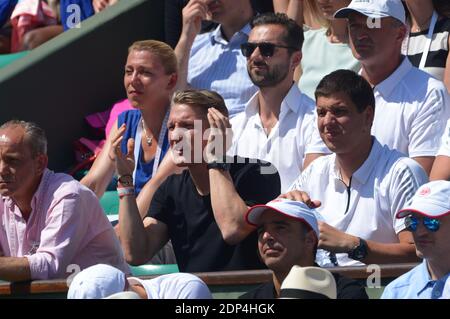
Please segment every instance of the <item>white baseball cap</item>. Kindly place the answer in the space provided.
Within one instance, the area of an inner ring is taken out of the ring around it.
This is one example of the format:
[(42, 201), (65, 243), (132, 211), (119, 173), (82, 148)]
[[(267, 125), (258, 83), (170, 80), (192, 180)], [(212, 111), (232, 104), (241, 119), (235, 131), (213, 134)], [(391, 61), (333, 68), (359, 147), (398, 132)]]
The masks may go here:
[(281, 286), (280, 293), (280, 298), (312, 299), (337, 299), (337, 289), (335, 280), (330, 271), (319, 267), (301, 267), (295, 264), (291, 269), (288, 275), (284, 280)]
[(269, 202), (265, 205), (256, 205), (250, 208), (247, 212), (245, 218), (247, 223), (254, 226), (258, 226), (260, 224), (260, 220), (261, 214), (267, 210), (273, 211), (281, 214), (301, 221), (312, 229), (315, 233), (318, 239), (319, 238), (318, 219), (318, 213), (313, 209), (308, 207), (305, 203), (286, 199), (279, 198)]
[(415, 213), (429, 217), (441, 217), (450, 213), (450, 181), (439, 180), (430, 182), (421, 186), (418, 189), (407, 205), (398, 212), (396, 216), (398, 218), (402, 218), (412, 213)]
[(185, 273), (172, 273), (159, 276), (153, 279), (145, 280), (135, 277), (128, 277), (128, 281), (130, 285), (135, 285), (137, 284), (143, 286), (147, 294), (147, 299), (212, 299), (211, 293), (207, 285), (199, 278), (193, 274)]
[(122, 271), (107, 264), (97, 264), (83, 270), (75, 276), (69, 287), (67, 298), (70, 299), (98, 299), (107, 297), (111, 295), (125, 290), (126, 276)]
[(371, 18), (380, 18), (391, 17), (395, 18), (405, 24), (406, 20), (405, 10), (401, 1), (402, 0), (353, 0), (348, 6), (340, 9), (334, 13), (334, 18), (347, 18), (349, 14), (356, 11), (362, 14)]

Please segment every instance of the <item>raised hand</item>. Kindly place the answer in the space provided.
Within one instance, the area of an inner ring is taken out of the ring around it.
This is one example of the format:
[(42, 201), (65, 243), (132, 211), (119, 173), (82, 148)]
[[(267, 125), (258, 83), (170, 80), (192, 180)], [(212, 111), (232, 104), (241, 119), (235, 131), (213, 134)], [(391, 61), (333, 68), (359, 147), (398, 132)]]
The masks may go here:
[(228, 118), (221, 113), (215, 108), (209, 108), (207, 116), (210, 127), (210, 131), (206, 150), (205, 155), (208, 162), (219, 160), (222, 160), (226, 154), (227, 150), (231, 147), (232, 141), (232, 132), (231, 125)]
[(306, 193), (307, 192), (297, 190), (293, 190), (279, 196), (279, 198), (283, 198), (291, 200), (298, 201), (305, 203), (309, 208), (316, 208), (321, 206), (321, 202), (317, 200), (311, 200), (310, 196)]
[(117, 173), (119, 176), (124, 175), (132, 175), (135, 167), (134, 150), (134, 145), (135, 141), (131, 137), (127, 142), (127, 153), (124, 155), (121, 149), (121, 145), (126, 128), (125, 124), (121, 124), (123, 125), (117, 130), (116, 134), (112, 140), (112, 145), (111, 149), (114, 155)]

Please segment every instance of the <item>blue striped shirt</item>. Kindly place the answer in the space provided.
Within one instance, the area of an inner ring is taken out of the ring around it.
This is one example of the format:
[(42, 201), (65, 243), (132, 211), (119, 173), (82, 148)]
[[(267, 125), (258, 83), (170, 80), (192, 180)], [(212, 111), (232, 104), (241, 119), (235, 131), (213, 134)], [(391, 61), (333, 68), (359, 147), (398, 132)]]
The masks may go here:
[(247, 71), (247, 60), (242, 54), (240, 50), (240, 45), (248, 41), (248, 35), (251, 29), (249, 23), (228, 41), (224, 39), (219, 26), (214, 31), (198, 35), (193, 44), (190, 54), (188, 73), (188, 82), (191, 87), (199, 89), (206, 89), (215, 91), (223, 97), (231, 117), (244, 110), (245, 105), (258, 89), (251, 81)]

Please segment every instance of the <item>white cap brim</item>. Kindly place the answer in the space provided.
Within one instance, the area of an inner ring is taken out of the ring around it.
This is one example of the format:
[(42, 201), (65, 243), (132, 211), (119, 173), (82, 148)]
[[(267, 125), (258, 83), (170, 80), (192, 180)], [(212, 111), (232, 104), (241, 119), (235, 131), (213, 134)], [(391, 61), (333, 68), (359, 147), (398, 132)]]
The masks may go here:
[(349, 14), (354, 12), (359, 13), (371, 18), (382, 18), (389, 17), (389, 15), (381, 13), (375, 13), (371, 11), (362, 9), (348, 8), (342, 8), (340, 9), (334, 13), (334, 18), (346, 18), (350, 15)]
[(438, 218), (450, 214), (450, 211), (438, 205), (433, 205), (429, 203), (420, 202), (414, 203), (408, 207), (406, 207), (399, 211), (396, 216), (397, 219), (403, 218), (413, 213), (421, 215), (432, 218)]

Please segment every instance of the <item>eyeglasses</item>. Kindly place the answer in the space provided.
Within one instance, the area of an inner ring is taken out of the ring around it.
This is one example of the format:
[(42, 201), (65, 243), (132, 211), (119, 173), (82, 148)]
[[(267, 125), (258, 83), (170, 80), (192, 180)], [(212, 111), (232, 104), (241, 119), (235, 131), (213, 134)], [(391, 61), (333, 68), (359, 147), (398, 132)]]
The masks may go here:
[[(438, 231), (441, 223), (439, 219), (427, 217), (423, 217), (422, 222), (423, 224), (429, 231), (434, 232)], [(406, 230), (407, 230), (411, 232), (415, 232), (416, 231), (418, 226), (419, 220), (417, 217), (410, 215), (405, 218), (405, 222)]]
[(286, 46), (274, 44), (272, 43), (266, 42), (254, 43), (249, 42), (241, 44), (241, 51), (243, 55), (247, 58), (251, 56), (257, 47), (259, 48), (261, 55), (265, 57), (269, 57), (273, 56), (276, 47), (285, 48), (294, 50), (298, 50), (295, 48), (290, 46)]

